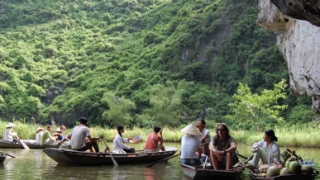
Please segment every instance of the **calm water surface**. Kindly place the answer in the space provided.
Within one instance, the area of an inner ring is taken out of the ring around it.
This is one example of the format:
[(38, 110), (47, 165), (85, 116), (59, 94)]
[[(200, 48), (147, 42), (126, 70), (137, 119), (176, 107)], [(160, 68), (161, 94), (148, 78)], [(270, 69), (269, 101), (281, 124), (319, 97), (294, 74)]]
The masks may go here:
[[(189, 178), (184, 177), (180, 166), (178, 157), (171, 159), (168, 163), (164, 163), (151, 168), (143, 168), (147, 164), (135, 165), (121, 165), (117, 168), (110, 166), (96, 166), (92, 167), (88, 166), (65, 166), (59, 165), (54, 161), (48, 157), (40, 150), (31, 150), (27, 151), (22, 149), (0, 149), (0, 151), (8, 153), (15, 156), (17, 158), (12, 158), (8, 156), (2, 166), (0, 166), (0, 179), (12, 180), (13, 179), (22, 179), (26, 180), (31, 179), (66, 179), (70, 180), (81, 179), (109, 179), (120, 180), (128, 179), (133, 180), (137, 179), (146, 180), (160, 180), (169, 179), (176, 180), (174, 179), (185, 180)], [(302, 156), (305, 159), (314, 159), (318, 170), (320, 166), (320, 157), (319, 155), (320, 149), (294, 148), (290, 148), (291, 150), (295, 150), (297, 154)], [(240, 144), (238, 148), (240, 154), (247, 156), (251, 156), (250, 149), (252, 148)], [(180, 149), (180, 144), (176, 143), (167, 143), (166, 146), (175, 147)], [(143, 143), (138, 144), (129, 144), (137, 149), (143, 149)], [(244, 173), (244, 180), (249, 179), (247, 169)], [(281, 147), (281, 153), (285, 148), (286, 147)], [(100, 148), (104, 148), (103, 144), (100, 144)], [(315, 179), (320, 180), (320, 176)]]

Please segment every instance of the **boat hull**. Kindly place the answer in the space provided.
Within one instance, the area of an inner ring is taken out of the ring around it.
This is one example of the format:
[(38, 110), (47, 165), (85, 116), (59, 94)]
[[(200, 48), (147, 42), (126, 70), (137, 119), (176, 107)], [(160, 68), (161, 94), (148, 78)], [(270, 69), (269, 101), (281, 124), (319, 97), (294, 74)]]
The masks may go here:
[[(24, 148), (21, 143), (17, 142), (19, 143), (15, 143), (8, 141), (0, 140), (0, 148), (7, 148), (22, 149)], [(41, 145), (30, 143), (25, 142), (26, 145), (31, 149), (36, 149), (53, 148), (60, 146), (58, 145)]]
[(317, 175), (315, 170), (313, 174), (297, 174), (281, 175), (273, 177), (259, 176), (255, 174), (251, 171), (249, 171), (251, 176), (251, 179), (256, 180), (314, 180), (316, 175)]
[(245, 168), (242, 166), (234, 168), (233, 168), (230, 170), (215, 170), (210, 166), (211, 167), (206, 166), (204, 170), (202, 166), (196, 166), (198, 167), (193, 166), (189, 166), (184, 164), (181, 164), (183, 171), (184, 175), (190, 178), (195, 179), (206, 179), (211, 178), (224, 179), (240, 180), (243, 174), (242, 172), (243, 172)]
[[(89, 165), (113, 165), (113, 162), (109, 153), (105, 153), (99, 152), (100, 153), (85, 152), (72, 150), (52, 148), (47, 148), (43, 150), (45, 154), (60, 164), (66, 164)], [(119, 165), (124, 164), (151, 163), (168, 157), (173, 155), (178, 150), (174, 149), (174, 150), (152, 153), (142, 153), (144, 152), (139, 153), (117, 154), (112, 154), (114, 159)]]

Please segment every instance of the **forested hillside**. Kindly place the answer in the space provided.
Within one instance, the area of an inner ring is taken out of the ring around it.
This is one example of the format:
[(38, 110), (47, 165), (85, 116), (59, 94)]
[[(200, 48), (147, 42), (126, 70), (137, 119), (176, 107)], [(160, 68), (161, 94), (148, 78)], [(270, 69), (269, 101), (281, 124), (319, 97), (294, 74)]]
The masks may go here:
[[(73, 125), (76, 118), (80, 116), (87, 116), (91, 124), (113, 127), (121, 123), (130, 126), (150, 127), (156, 124), (171, 126), (177, 126), (193, 121), (201, 115), (211, 122), (229, 122), (225, 117), (231, 111), (228, 105), (232, 100), (232, 95), (236, 92), (239, 82), (247, 84), (255, 93), (272, 88), (274, 84), (288, 78), (286, 63), (277, 48), (276, 35), (257, 26), (255, 22), (258, 14), (257, 1), (246, 0), (242, 1), (230, 0), (54, 0), (2, 0), (0, 22), (0, 117), (6, 120), (15, 119), (32, 123), (48, 123), (53, 120), (59, 124)], [(310, 102), (306, 99), (293, 97), (287, 89), (288, 98), (280, 103), (290, 105), (282, 114), (287, 123), (306, 122), (311, 120)]]

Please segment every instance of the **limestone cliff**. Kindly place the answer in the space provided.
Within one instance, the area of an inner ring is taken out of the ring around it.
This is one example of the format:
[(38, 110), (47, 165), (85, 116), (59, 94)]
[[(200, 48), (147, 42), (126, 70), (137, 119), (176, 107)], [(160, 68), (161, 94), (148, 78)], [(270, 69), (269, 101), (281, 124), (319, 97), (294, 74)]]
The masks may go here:
[(315, 112), (320, 113), (320, 65), (319, 61), (320, 57), (320, 28), (312, 24), (316, 23), (294, 19), (288, 16), (291, 13), (286, 13), (287, 15), (282, 12), (273, 4), (267, 0), (259, 0), (259, 13), (257, 22), (261, 26), (270, 30), (279, 31), (278, 40), (278, 45), (288, 63), (289, 74), (290, 78), (290, 87), (293, 93), (297, 95), (307, 95), (312, 97), (313, 104), (312, 108)]

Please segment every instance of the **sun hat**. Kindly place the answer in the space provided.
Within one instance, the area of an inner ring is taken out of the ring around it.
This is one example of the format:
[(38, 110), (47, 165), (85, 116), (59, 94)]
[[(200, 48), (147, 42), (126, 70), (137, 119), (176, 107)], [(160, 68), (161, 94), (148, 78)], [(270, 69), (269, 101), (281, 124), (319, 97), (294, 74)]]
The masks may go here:
[(6, 128), (10, 127), (14, 127), (15, 125), (12, 123), (8, 123), (6, 127)]
[(187, 126), (180, 131), (183, 133), (185, 133), (190, 135), (194, 135), (196, 136), (201, 135), (201, 133), (198, 129), (197, 127), (196, 129), (196, 126), (192, 124), (191, 124)]
[(41, 130), (43, 130), (43, 128), (42, 127), (38, 127), (36, 131), (37, 132)]

